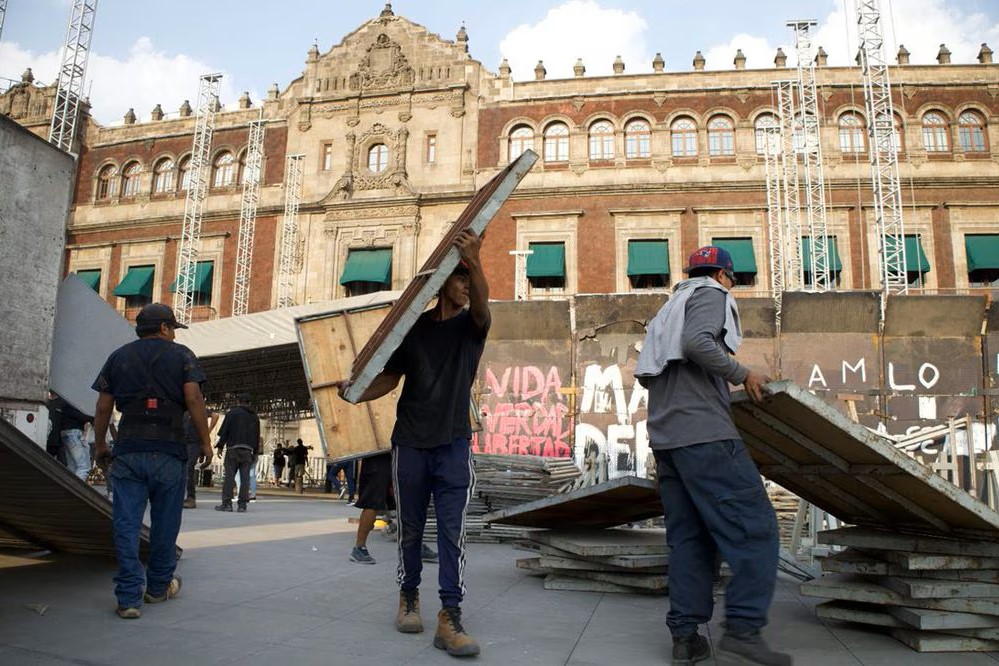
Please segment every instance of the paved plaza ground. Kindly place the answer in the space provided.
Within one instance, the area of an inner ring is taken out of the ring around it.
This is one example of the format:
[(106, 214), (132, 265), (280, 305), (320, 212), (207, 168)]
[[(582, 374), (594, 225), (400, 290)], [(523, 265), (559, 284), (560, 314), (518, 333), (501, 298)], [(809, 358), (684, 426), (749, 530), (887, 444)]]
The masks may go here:
[[(180, 543), (185, 552), (178, 569), (185, 582), (180, 595), (164, 604), (144, 606), (142, 619), (129, 621), (115, 617), (111, 578), (115, 568), (112, 559), (51, 555), (0, 554), (0, 665), (30, 666), (135, 664), (139, 666), (221, 664), (297, 666), (351, 664), (453, 664), (461, 662), (432, 647), (436, 610), (436, 565), (426, 565), (422, 593), (426, 634), (404, 635), (393, 630), (398, 594), (395, 582), (396, 542), (374, 532), (368, 546), (378, 563), (372, 567), (347, 561), (356, 526), (347, 520), (359, 512), (341, 502), (282, 495), (261, 497), (246, 514), (214, 512), (219, 494), (202, 491), (197, 509), (185, 511)], [(664, 597), (543, 590), (541, 581), (515, 568), (515, 559), (526, 555), (507, 545), (473, 545), (469, 548), (464, 616), (466, 628), (482, 644), (482, 655), (470, 663), (497, 664), (651, 665), (669, 663), (670, 641), (663, 622), (668, 602)], [(796, 582), (782, 576), (766, 634), (773, 646), (793, 654), (798, 665), (996, 664), (999, 654), (917, 654), (886, 635), (839, 623), (822, 623), (813, 616), (814, 600), (798, 596)], [(720, 609), (707, 629), (714, 643), (721, 636)]]

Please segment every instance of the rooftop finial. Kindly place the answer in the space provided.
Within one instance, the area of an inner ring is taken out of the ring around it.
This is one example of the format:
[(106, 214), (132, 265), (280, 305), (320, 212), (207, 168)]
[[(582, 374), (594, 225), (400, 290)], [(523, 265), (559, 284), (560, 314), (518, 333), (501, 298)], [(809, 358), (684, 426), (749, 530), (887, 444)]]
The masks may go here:
[(380, 13), (380, 17), (383, 18), (394, 16), (394, 13), (392, 9), (391, 3), (386, 3), (384, 9)]

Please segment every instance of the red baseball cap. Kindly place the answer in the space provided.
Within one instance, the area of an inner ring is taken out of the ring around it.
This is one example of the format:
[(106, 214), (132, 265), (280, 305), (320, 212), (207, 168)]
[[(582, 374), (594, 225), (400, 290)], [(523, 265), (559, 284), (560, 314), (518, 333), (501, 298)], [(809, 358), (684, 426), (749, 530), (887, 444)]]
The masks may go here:
[(733, 264), (731, 256), (729, 252), (723, 248), (717, 246), (709, 245), (700, 248), (690, 255), (687, 267), (683, 269), (683, 273), (689, 273), (693, 270), (699, 268), (712, 268), (733, 271)]

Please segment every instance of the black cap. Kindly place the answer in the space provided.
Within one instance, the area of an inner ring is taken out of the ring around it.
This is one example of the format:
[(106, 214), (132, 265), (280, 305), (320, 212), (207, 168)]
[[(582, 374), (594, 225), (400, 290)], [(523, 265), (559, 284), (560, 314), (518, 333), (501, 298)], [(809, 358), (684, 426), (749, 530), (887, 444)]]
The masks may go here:
[(136, 318), (136, 329), (158, 329), (160, 324), (166, 323), (173, 328), (179, 328), (188, 329), (187, 325), (178, 322), (172, 309), (165, 304), (157, 303), (152, 303), (143, 307)]
[(238, 400), (240, 404), (250, 404), (252, 400), (252, 395), (248, 392), (243, 392), (238, 395)]

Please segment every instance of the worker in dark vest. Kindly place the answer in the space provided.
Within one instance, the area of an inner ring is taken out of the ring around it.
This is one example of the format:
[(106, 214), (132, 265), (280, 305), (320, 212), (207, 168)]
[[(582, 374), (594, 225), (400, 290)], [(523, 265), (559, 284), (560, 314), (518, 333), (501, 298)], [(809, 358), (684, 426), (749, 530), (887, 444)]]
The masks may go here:
[(216, 447), (221, 455), (223, 447), (227, 447), (224, 460), (224, 476), (222, 492), (222, 503), (214, 508), (218, 511), (232, 511), (232, 503), (236, 472), (240, 474), (240, 484), (237, 508), (239, 512), (245, 512), (249, 500), (250, 484), (249, 476), (258, 456), (262, 451), (262, 441), (260, 437), (260, 418), (250, 406), (252, 397), (249, 393), (241, 393), (238, 404), (227, 412), (221, 426)]
[[(140, 339), (115, 350), (108, 358), (92, 387), (99, 392), (95, 416), (95, 455), (104, 461), (111, 455), (105, 439), (114, 407), (122, 413), (111, 474), (113, 486), (113, 529), (118, 572), (114, 579), (118, 616), (127, 619), (140, 618), (142, 603), (162, 603), (178, 593), (182, 582), (176, 574), (176, 541), (180, 526), (185, 489), (186, 446), (183, 435), (183, 414), (188, 411), (201, 440), (200, 452), (206, 464), (213, 458), (204, 399), (200, 388), (206, 377), (195, 355), (186, 347), (175, 343), (175, 329), (183, 328), (167, 305), (155, 303), (145, 306), (136, 317), (136, 332)], [(139, 536), (147, 503), (150, 508), (150, 555), (145, 572), (139, 558)]]

